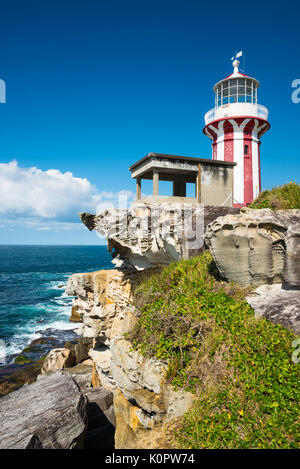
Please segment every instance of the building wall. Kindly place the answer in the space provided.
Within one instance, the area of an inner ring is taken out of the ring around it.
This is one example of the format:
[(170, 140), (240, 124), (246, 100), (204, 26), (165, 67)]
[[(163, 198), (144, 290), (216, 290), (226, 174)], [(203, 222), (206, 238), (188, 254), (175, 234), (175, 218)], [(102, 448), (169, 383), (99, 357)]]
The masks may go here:
[(228, 167), (215, 166), (206, 164), (205, 166), (202, 166), (201, 175), (201, 202), (207, 205), (225, 206), (230, 207), (232, 206), (232, 199), (233, 177), (233, 167), (228, 166)]

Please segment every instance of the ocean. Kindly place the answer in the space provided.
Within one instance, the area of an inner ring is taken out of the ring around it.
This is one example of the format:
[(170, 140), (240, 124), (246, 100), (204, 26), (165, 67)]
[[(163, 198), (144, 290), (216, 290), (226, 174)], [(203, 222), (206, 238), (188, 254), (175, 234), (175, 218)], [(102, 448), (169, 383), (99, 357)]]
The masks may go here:
[(47, 330), (67, 331), (76, 328), (79, 324), (69, 322), (71, 310), (72, 297), (66, 295), (63, 288), (67, 282), (68, 277), (73, 273), (86, 272), (102, 269), (113, 268), (111, 261), (111, 256), (107, 250), (106, 246), (65, 246), (17, 245), (0, 245), (0, 332), (1, 360), (4, 365), (3, 351), (8, 358), (22, 351), (33, 339), (41, 337), (42, 333)]

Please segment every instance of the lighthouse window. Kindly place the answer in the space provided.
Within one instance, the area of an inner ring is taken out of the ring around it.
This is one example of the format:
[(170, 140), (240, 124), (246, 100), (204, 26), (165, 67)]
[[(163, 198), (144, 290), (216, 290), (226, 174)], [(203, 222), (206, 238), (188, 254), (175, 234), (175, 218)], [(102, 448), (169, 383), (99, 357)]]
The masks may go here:
[(237, 95), (237, 86), (233, 84), (231, 84), (230, 89), (230, 95), (234, 95), (233, 96)]
[(216, 107), (220, 107), (229, 103), (257, 103), (257, 86), (255, 82), (249, 79), (240, 78), (238, 79), (230, 79), (221, 83), (216, 87), (215, 94), (215, 103)]
[(244, 148), (244, 155), (247, 156), (248, 154), (249, 149), (248, 145), (245, 145)]
[(254, 83), (253, 86), (253, 103), (257, 103), (257, 87)]

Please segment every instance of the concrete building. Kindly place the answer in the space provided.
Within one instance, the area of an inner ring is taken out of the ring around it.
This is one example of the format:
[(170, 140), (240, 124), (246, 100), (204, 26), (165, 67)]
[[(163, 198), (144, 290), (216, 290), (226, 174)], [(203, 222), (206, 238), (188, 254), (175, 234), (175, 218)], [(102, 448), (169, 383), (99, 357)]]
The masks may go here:
[[(232, 206), (233, 173), (233, 169), (236, 163), (230, 162), (173, 155), (150, 153), (130, 167), (131, 177), (136, 179), (136, 199), (141, 201), (142, 189), (142, 180), (153, 180), (153, 195), (143, 199), (144, 201), (167, 202), (194, 203), (198, 202), (207, 205), (217, 205)], [(171, 181), (173, 184), (173, 193), (169, 196), (163, 196), (159, 195), (159, 181)], [(186, 197), (186, 183), (191, 183), (195, 184), (195, 197)]]
[[(234, 59), (233, 64), (234, 70), (232, 74), (219, 82), (214, 86), (215, 98), (215, 108), (205, 114), (205, 124), (204, 133), (213, 141), (212, 145), (213, 151), (212, 159), (207, 159), (165, 154), (150, 153), (135, 163), (129, 168), (132, 178), (136, 178), (136, 198), (139, 202), (142, 197), (142, 180), (153, 180), (153, 194), (141, 200), (148, 202), (169, 202), (202, 203), (206, 205), (241, 206), (251, 203), (261, 190), (260, 173), (260, 136), (269, 129), (267, 108), (257, 104), (257, 89), (260, 83), (255, 79), (239, 73), (239, 61)], [(172, 195), (168, 196), (159, 195), (159, 181), (171, 181), (173, 185)], [(186, 183), (195, 183), (195, 197), (187, 197)], [(241, 56), (241, 51), (236, 57)]]

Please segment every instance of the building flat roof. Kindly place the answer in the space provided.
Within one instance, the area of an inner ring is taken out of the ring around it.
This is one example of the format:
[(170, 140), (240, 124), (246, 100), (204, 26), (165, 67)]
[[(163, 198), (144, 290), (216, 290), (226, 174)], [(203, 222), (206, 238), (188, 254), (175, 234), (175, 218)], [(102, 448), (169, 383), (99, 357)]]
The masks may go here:
[(171, 160), (171, 161), (176, 160), (181, 160), (192, 163), (196, 164), (200, 163), (213, 165), (220, 166), (234, 166), (237, 164), (234, 162), (222, 161), (218, 160), (214, 160), (206, 158), (201, 158), (184, 156), (176, 155), (163, 154), (150, 152), (145, 156), (129, 167), (130, 172), (132, 170), (148, 159), (153, 158), (157, 158)]

